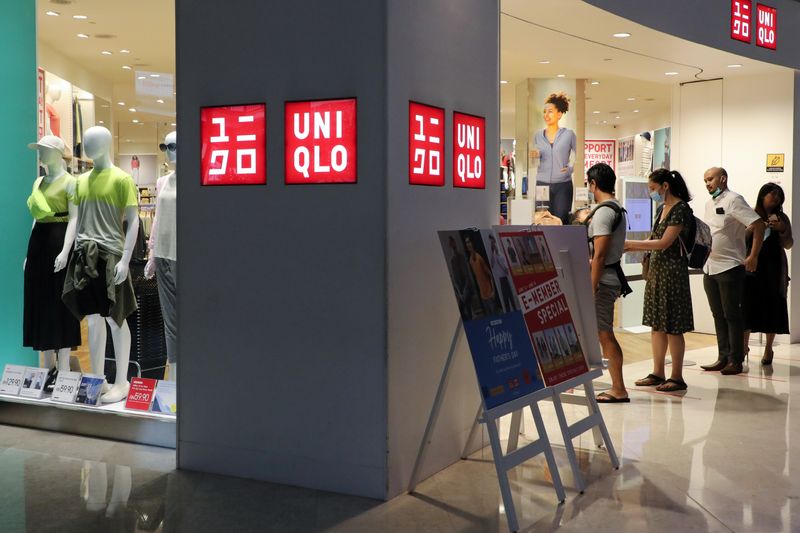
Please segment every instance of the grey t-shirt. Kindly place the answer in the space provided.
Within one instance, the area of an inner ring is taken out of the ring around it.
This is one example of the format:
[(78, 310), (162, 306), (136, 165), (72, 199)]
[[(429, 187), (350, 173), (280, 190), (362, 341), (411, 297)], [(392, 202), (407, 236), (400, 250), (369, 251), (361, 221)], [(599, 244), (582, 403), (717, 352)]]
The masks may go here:
[[(588, 235), (590, 239), (594, 237), (611, 235), (611, 242), (607, 252), (605, 261), (606, 265), (613, 264), (619, 262), (623, 253), (626, 234), (627, 222), (625, 214), (622, 212), (622, 218), (616, 230), (611, 231), (617, 215), (615, 210), (610, 207), (600, 207), (595, 213), (592, 218), (588, 227)], [(615, 287), (620, 287), (620, 283), (615, 271), (612, 269), (605, 269), (599, 283)], [(620, 205), (618, 201), (615, 199), (610, 201)]]

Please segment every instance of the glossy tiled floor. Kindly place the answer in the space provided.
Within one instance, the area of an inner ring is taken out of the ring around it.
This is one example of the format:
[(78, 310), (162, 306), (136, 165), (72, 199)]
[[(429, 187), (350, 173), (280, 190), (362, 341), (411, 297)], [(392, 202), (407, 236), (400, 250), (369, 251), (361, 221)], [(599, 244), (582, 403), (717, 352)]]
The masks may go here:
[[(572, 481), (563, 447), (556, 444), (556, 457), (568, 491), (566, 503), (558, 506), (542, 458), (533, 459), (516, 471), (512, 482), (523, 531), (641, 532), (646, 531), (750, 531), (759, 532), (800, 531), (800, 452), (795, 441), (800, 440), (800, 408), (791, 405), (800, 399), (800, 346), (778, 346), (773, 369), (762, 369), (756, 358), (748, 375), (726, 377), (687, 366), (684, 375), (691, 388), (684, 396), (657, 394), (647, 389), (630, 388), (631, 404), (601, 407), (623, 464), (614, 472), (604, 451), (594, 449), (590, 433), (575, 440), (589, 485), (583, 496), (570, 489)], [(483, 532), (506, 531), (506, 523), (488, 448), (421, 483), (416, 494), (403, 496), (386, 503), (308, 490), (173, 470), (174, 453), (165, 450), (0, 426), (0, 530), (4, 533), (29, 532), (159, 531), (186, 532)], [(624, 366), (628, 384), (650, 372), (648, 361)], [(549, 405), (543, 408), (552, 441), (561, 443)], [(715, 359), (713, 348), (688, 353), (688, 358), (702, 363)]]

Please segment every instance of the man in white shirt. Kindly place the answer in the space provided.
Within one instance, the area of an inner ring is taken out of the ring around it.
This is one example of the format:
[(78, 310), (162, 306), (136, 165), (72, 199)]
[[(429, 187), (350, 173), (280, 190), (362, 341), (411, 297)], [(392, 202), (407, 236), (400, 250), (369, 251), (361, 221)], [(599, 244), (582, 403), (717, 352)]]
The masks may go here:
[[(743, 372), (744, 348), (744, 325), (741, 307), (743, 289), (746, 272), (755, 272), (763, 239), (765, 227), (760, 217), (747, 203), (742, 196), (727, 188), (728, 175), (724, 168), (714, 167), (705, 172), (704, 181), (711, 198), (706, 205), (704, 219), (711, 229), (712, 239), (712, 250), (704, 268), (704, 286), (714, 319), (718, 346), (718, 360), (710, 365), (700, 365), (706, 371), (719, 371), (727, 376)], [(751, 253), (746, 256), (746, 232), (752, 227), (753, 240)]]

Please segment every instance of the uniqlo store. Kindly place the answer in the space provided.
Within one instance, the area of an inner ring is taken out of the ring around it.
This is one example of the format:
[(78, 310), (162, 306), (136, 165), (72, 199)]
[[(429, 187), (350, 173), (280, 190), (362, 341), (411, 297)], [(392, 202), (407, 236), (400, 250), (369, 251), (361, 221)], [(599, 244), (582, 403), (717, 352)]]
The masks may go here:
[[(488, 304), (455, 302), (446, 254), (466, 254), (468, 239), (439, 240), (436, 231), (500, 225), (568, 225), (590, 203), (584, 170), (603, 161), (616, 170), (618, 197), (630, 215), (629, 238), (648, 239), (657, 208), (649, 194), (647, 175), (659, 168), (681, 171), (693, 195), (696, 214), (708, 198), (702, 175), (709, 167), (726, 167), (731, 187), (753, 205), (763, 184), (774, 182), (785, 191), (784, 212), (793, 217), (793, 152), (797, 142), (800, 34), (788, 31), (800, 4), (776, 0), (759, 20), (757, 1), (734, 12), (727, 1), (701, 6), (682, 0), (680, 10), (661, 2), (517, 0), (356, 1), (183, 1), (19, 0), (0, 9), (4, 81), (2, 151), (6, 179), (0, 215), (6, 245), (0, 259), (0, 422), (176, 449), (178, 467), (387, 499), (457, 461), (469, 445), (476, 411), (489, 390), (478, 386), (466, 342), (456, 342), (461, 318)], [(635, 293), (619, 304), (616, 329), (643, 334), (641, 254), (629, 253), (622, 261)], [(448, 352), (456, 359), (424, 463), (414, 466)], [(696, 332), (715, 331), (699, 275), (691, 278)], [(800, 320), (800, 296), (788, 295), (790, 327)], [(705, 24), (685, 24), (682, 13), (696, 11)], [(580, 335), (566, 327), (560, 335), (574, 348)], [(540, 143), (550, 127), (562, 139)]]

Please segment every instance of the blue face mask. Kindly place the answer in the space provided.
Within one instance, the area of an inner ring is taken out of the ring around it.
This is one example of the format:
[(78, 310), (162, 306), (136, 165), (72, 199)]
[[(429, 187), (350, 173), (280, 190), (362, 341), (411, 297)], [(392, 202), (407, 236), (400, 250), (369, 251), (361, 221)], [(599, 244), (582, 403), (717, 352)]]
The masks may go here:
[(710, 192), (710, 194), (714, 199), (718, 197), (722, 192), (721, 188), (719, 187), (717, 187), (714, 191)]
[(657, 203), (659, 203), (663, 202), (663, 198), (661, 194), (657, 191), (650, 191), (650, 196), (653, 201)]

